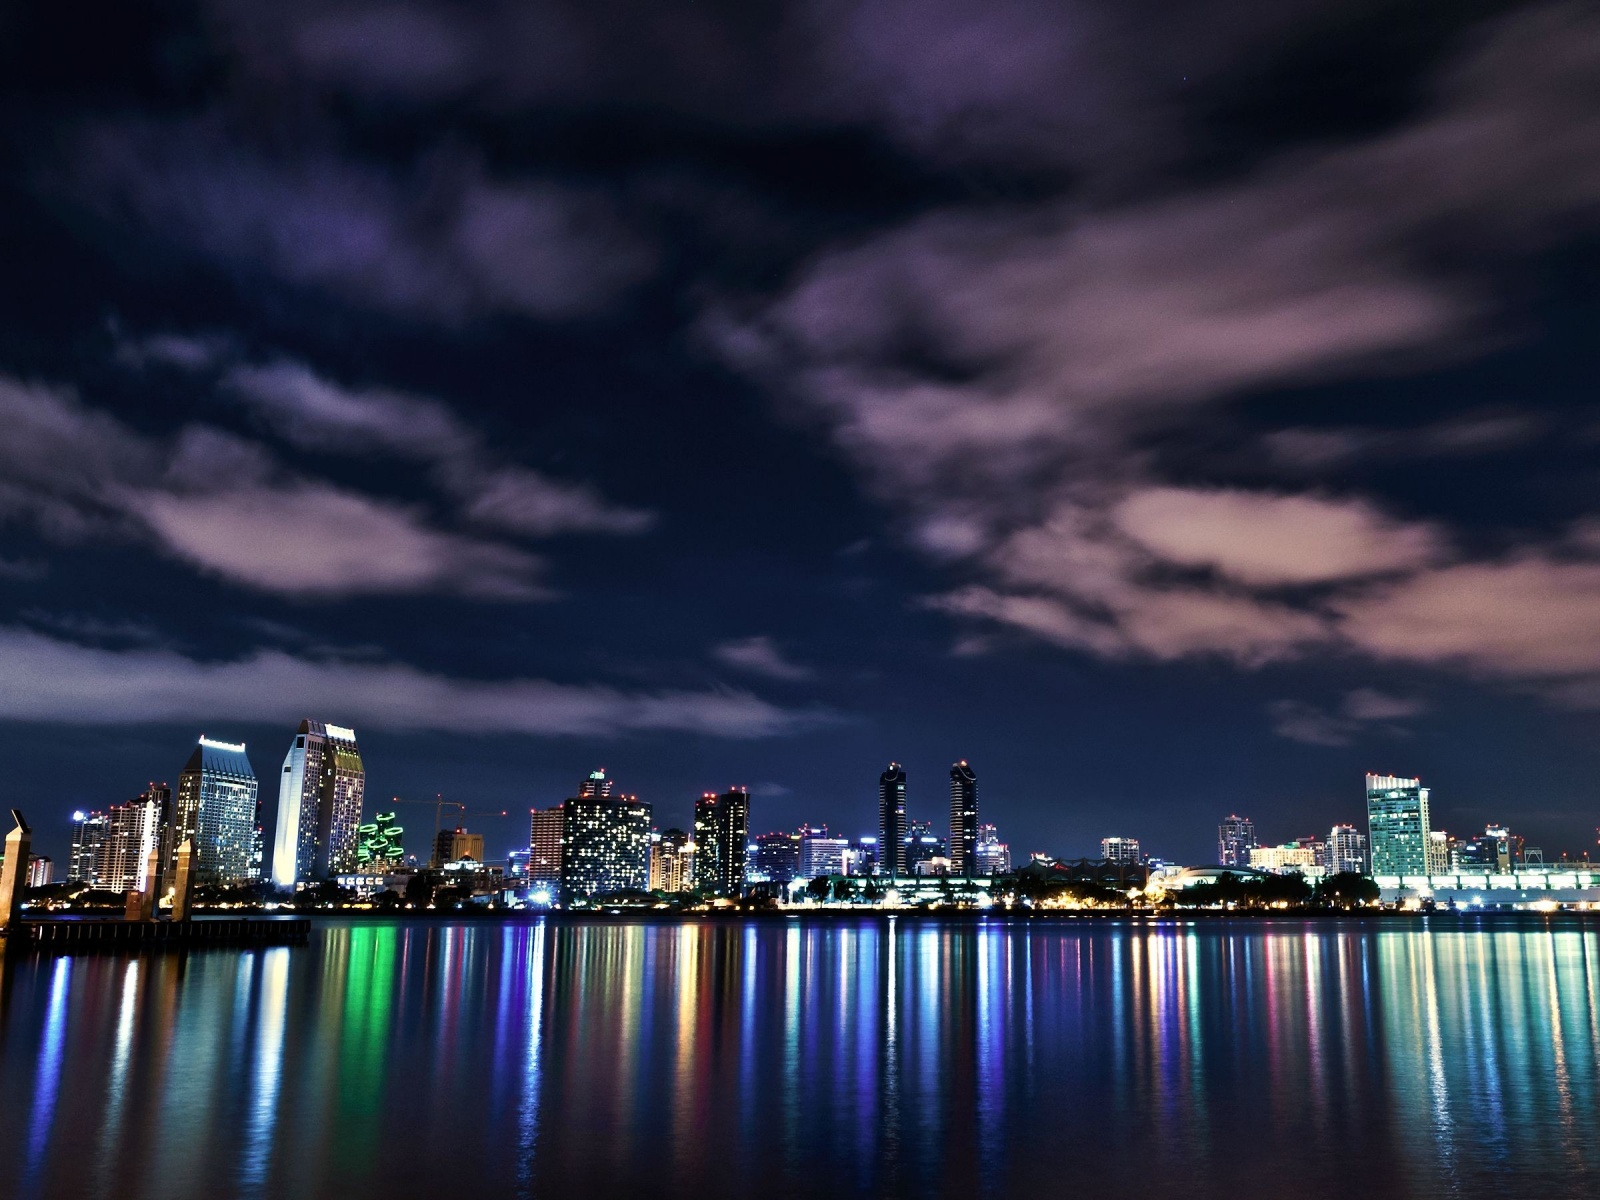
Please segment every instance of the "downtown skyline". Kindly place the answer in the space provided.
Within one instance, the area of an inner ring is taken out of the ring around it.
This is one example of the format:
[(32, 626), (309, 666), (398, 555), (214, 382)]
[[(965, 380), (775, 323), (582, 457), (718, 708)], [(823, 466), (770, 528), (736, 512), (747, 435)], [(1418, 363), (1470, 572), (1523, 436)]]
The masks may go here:
[[(1447, 830), (1507, 822), (1554, 855), (1590, 850), (1600, 818), (1600, 540), (1594, 503), (1600, 254), (1600, 22), (1575, 5), (1287, 5), (1247, 16), (1221, 0), (1171, 14), (1008, 0), (790, 9), (552, 6), (552, 26), (529, 40), (516, 5), (249, 6), (219, 1), (152, 12), (108, 5), (91, 40), (73, 18), (35, 6), (10, 18), (0, 104), (0, 426), (0, 736), (9, 793), (60, 863), (71, 811), (102, 809), (178, 772), (198, 733), (255, 748), (266, 780), (286, 728), (315, 712), (360, 730), (370, 798), (448, 796), (479, 810), (520, 812), (561, 800), (576, 767), (601, 762), (684, 829), (695, 795), (748, 786), (752, 832), (822, 820), (871, 832), (884, 762), (908, 765), (908, 812), (943, 827), (950, 762), (969, 756), (1012, 849), (1089, 852), (1111, 834), (1178, 861), (1208, 861), (1220, 817), (1242, 811), (1272, 840), (1363, 819), (1354, 780), (1369, 772), (1425, 779)], [(486, 835), (515, 845), (512, 817)]]

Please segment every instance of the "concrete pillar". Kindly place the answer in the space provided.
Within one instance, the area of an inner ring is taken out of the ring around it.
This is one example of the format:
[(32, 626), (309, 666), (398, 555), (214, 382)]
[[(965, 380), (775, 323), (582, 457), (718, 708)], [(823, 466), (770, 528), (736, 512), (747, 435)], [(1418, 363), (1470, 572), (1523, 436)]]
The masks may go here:
[(171, 917), (173, 921), (186, 921), (190, 918), (192, 905), (194, 885), (194, 852), (192, 839), (185, 839), (176, 852), (175, 879)]
[(135, 922), (143, 920), (143, 893), (136, 890), (127, 890), (125, 894), (125, 908), (124, 917), (125, 921)]
[(31, 852), (31, 831), (19, 809), (10, 809), (15, 827), (6, 837), (4, 866), (0, 871), (0, 932), (8, 932), (20, 923)]
[(137, 917), (128, 918), (147, 922), (156, 919), (157, 901), (161, 887), (160, 854), (158, 848), (152, 848), (148, 853), (145, 865), (146, 882), (142, 891), (129, 894), (139, 896)]

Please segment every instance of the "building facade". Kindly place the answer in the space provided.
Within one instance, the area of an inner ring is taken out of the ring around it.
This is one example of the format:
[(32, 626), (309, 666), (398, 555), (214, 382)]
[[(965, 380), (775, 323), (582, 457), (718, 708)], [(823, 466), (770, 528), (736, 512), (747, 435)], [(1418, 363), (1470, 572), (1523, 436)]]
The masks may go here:
[(908, 834), (907, 817), (907, 777), (902, 765), (892, 761), (879, 778), (879, 845), (883, 848), (879, 872), (892, 876), (909, 874), (909, 867), (905, 854), (905, 840)]
[(1138, 839), (1118, 836), (1113, 836), (1101, 839), (1101, 853), (1104, 860), (1120, 864), (1138, 864), (1141, 860), (1141, 851)]
[(1346, 873), (1364, 873), (1368, 870), (1366, 837), (1353, 825), (1341, 824), (1333, 826), (1325, 843), (1324, 864), (1329, 874)]
[(562, 903), (566, 904), (611, 892), (647, 889), (652, 808), (630, 795), (611, 796), (608, 780), (603, 791), (597, 786), (592, 792), (569, 799), (562, 805), (561, 890)]
[(433, 853), (430, 864), (433, 868), (438, 869), (450, 864), (469, 860), (480, 864), (484, 863), (484, 838), (482, 834), (472, 833), (461, 827), (453, 829), (442, 829), (436, 835)]
[(402, 840), (404, 828), (397, 823), (397, 813), (376, 813), (373, 821), (359, 826), (358, 835), (357, 870), (364, 874), (385, 874), (399, 867), (405, 861)]
[(288, 751), (280, 774), (279, 799), (271, 873), (272, 882), (283, 888), (354, 873), (359, 864), (361, 814), (364, 797), (364, 767), (353, 729), (303, 719)]
[(257, 780), (247, 756), (245, 744), (223, 742), (202, 736), (179, 778), (172, 844), (175, 850), (185, 839), (194, 839), (197, 882), (227, 885), (256, 882), (259, 877), (259, 801)]
[(670, 828), (657, 835), (652, 835), (649, 876), (649, 890), (671, 893), (690, 891), (694, 885), (694, 864), (696, 847), (685, 830)]
[(1320, 869), (1316, 848), (1296, 843), (1282, 845), (1251, 848), (1249, 867), (1255, 870), (1278, 874), (1311, 874)]
[(992, 823), (980, 826), (977, 853), (976, 873), (980, 876), (989, 878), (1011, 872), (1011, 857), (1008, 845), (999, 840), (997, 828)]
[(832, 875), (843, 875), (847, 873), (847, 859), (850, 849), (849, 838), (831, 836), (825, 826), (818, 829), (806, 828), (800, 832), (800, 877), (808, 879)]
[(1422, 786), (1419, 779), (1368, 774), (1366, 778), (1366, 796), (1369, 824), (1369, 844), (1372, 872), (1375, 876), (1424, 876), (1429, 874), (1431, 832), (1429, 808), (1429, 789)]
[(554, 888), (559, 887), (561, 875), (561, 856), (563, 820), (563, 806), (559, 804), (543, 810), (535, 809), (531, 811), (528, 875), (529, 884), (543, 884)]
[(950, 837), (948, 851), (951, 876), (972, 877), (975, 873), (979, 823), (978, 818), (978, 790), (975, 772), (965, 759), (952, 765), (950, 773)]
[(102, 837), (97, 848), (94, 875), (97, 887), (115, 891), (146, 890), (151, 852), (156, 851), (158, 871), (166, 861), (170, 840), (171, 792), (166, 785), (151, 784), (142, 795), (123, 804), (112, 804), (106, 811)]
[(1220, 865), (1230, 867), (1249, 867), (1250, 852), (1257, 844), (1253, 821), (1235, 814), (1224, 819), (1218, 827), (1218, 861)]
[(694, 821), (694, 889), (710, 895), (738, 898), (744, 891), (747, 856), (749, 801), (748, 792), (745, 788), (734, 788), (720, 794), (705, 792), (696, 803)]
[(773, 832), (755, 836), (753, 840), (755, 847), (755, 870), (767, 882), (784, 883), (803, 877), (801, 873), (801, 839), (798, 833)]
[(68, 882), (87, 884), (92, 887), (100, 887), (97, 864), (99, 848), (104, 838), (108, 821), (105, 813), (100, 811), (88, 812), (80, 810), (73, 814), (73, 831), (68, 863)]

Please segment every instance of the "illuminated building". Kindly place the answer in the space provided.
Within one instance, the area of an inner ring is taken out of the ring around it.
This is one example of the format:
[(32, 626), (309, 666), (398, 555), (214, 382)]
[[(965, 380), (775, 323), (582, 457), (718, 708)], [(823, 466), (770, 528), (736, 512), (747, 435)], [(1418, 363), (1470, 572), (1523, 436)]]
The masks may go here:
[(108, 822), (104, 812), (85, 812), (81, 810), (73, 813), (73, 831), (68, 863), (67, 881), (99, 887), (97, 865), (98, 849), (103, 840)]
[(1116, 836), (1101, 838), (1101, 855), (1106, 861), (1122, 864), (1138, 864), (1141, 860), (1140, 842), (1136, 839)]
[(1249, 865), (1250, 869), (1276, 874), (1311, 874), (1320, 869), (1317, 852), (1313, 847), (1292, 843), (1278, 846), (1251, 848)]
[(484, 838), (482, 834), (471, 833), (460, 826), (452, 830), (440, 830), (436, 836), (433, 854), (430, 865), (437, 869), (453, 863), (469, 860), (481, 864), (484, 860)]
[(1452, 870), (1480, 868), (1493, 873), (1504, 873), (1523, 861), (1523, 839), (1512, 834), (1506, 826), (1487, 825), (1484, 834), (1462, 840), (1456, 844)]
[(649, 890), (673, 893), (688, 891), (693, 887), (693, 870), (696, 846), (682, 829), (670, 828), (659, 835), (652, 835), (649, 880)]
[(364, 795), (364, 767), (353, 729), (303, 719), (287, 753), (280, 778), (279, 801), (271, 877), (274, 884), (285, 888), (356, 871), (359, 862), (361, 813)]
[(876, 874), (879, 856), (877, 837), (864, 836), (854, 840), (847, 850), (845, 857), (845, 873), (854, 876), (868, 876)]
[(646, 890), (648, 883), (651, 818), (650, 806), (629, 795), (611, 796), (611, 784), (601, 772), (593, 772), (580, 788), (580, 794), (561, 805), (562, 825), (560, 888), (562, 903), (625, 890)]
[(800, 833), (800, 877), (808, 879), (831, 875), (844, 875), (846, 871), (846, 857), (851, 845), (847, 838), (830, 836), (825, 825), (819, 828), (803, 827)]
[(94, 873), (97, 887), (115, 891), (144, 890), (146, 886), (150, 851), (157, 850), (159, 862), (165, 862), (168, 854), (171, 796), (168, 786), (151, 783), (144, 794), (123, 804), (113, 804), (106, 810), (103, 836), (97, 848)]
[(992, 824), (986, 824), (979, 827), (979, 838), (976, 853), (976, 873), (983, 877), (993, 877), (1011, 872), (1011, 858), (1008, 844), (1000, 842), (996, 827)]
[(1222, 866), (1235, 867), (1248, 867), (1250, 858), (1250, 852), (1257, 844), (1253, 822), (1248, 818), (1230, 814), (1218, 827), (1218, 861)]
[(975, 873), (978, 832), (978, 805), (976, 776), (966, 760), (960, 760), (952, 766), (950, 773), (950, 840), (949, 844), (950, 874), (954, 876), (972, 877)]
[(53, 883), (53, 860), (47, 856), (31, 855), (26, 880), (26, 885), (31, 888), (44, 887)]
[(900, 764), (891, 762), (879, 778), (879, 846), (883, 848), (883, 855), (880, 861), (880, 871), (891, 876), (910, 874), (905, 854), (905, 840), (908, 834), (906, 804), (907, 776)]
[(920, 863), (936, 858), (948, 865), (948, 853), (945, 839), (934, 834), (931, 823), (923, 821), (910, 821), (907, 826), (907, 835), (901, 843), (906, 869), (904, 873), (914, 876), (927, 875), (929, 871), (919, 868)]
[(696, 802), (694, 822), (694, 890), (717, 896), (739, 897), (744, 891), (748, 824), (749, 800), (747, 789), (734, 788), (722, 794), (706, 793)]
[(1341, 824), (1333, 826), (1325, 843), (1324, 863), (1329, 874), (1348, 872), (1363, 873), (1367, 870), (1367, 838), (1352, 825)]
[(1427, 874), (1431, 876), (1449, 873), (1451, 860), (1453, 856), (1454, 840), (1443, 830), (1430, 830), (1427, 845)]
[(1372, 872), (1376, 876), (1420, 877), (1428, 875), (1430, 852), (1429, 789), (1421, 786), (1419, 779), (1367, 774), (1366, 793), (1369, 822), (1369, 844)]
[(531, 885), (546, 884), (553, 889), (559, 886), (561, 874), (562, 806), (558, 804), (545, 810), (532, 809), (530, 828), (528, 880)]
[(173, 847), (192, 837), (196, 850), (197, 882), (227, 884), (254, 882), (257, 878), (259, 817), (258, 784), (243, 743), (227, 743), (202, 736), (179, 778)]
[(396, 823), (396, 813), (376, 814), (373, 822), (360, 825), (358, 831), (357, 870), (364, 874), (385, 874), (402, 864), (404, 855), (402, 843), (403, 827)]
[(799, 834), (773, 832), (755, 836), (753, 842), (756, 849), (755, 870), (769, 882), (784, 883), (803, 877), (801, 871), (801, 839)]

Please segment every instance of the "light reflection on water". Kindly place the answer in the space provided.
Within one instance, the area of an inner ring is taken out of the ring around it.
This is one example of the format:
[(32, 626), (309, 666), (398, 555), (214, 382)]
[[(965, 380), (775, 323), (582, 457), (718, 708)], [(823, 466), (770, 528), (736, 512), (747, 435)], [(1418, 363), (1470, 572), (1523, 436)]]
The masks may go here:
[(1199, 1197), (1586, 1196), (1600, 1167), (1600, 936), (1579, 921), (1459, 924), (939, 922), (907, 920), (647, 923), (325, 923), (305, 948), (147, 957), (14, 958), (0, 965), (0, 1125), (15, 1142), (0, 1171), (0, 1195), (112, 1197), (357, 1197), (493, 1189), (505, 1195), (1015, 1195), (1034, 1189), (1136, 1194), (1157, 1187)]

